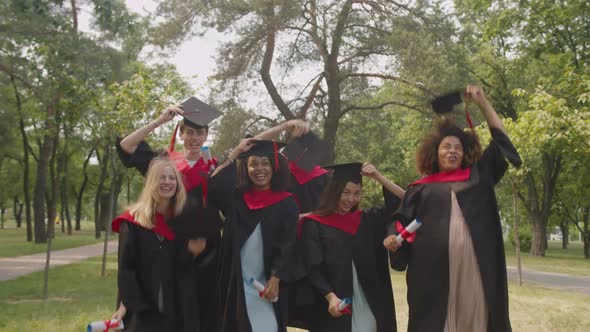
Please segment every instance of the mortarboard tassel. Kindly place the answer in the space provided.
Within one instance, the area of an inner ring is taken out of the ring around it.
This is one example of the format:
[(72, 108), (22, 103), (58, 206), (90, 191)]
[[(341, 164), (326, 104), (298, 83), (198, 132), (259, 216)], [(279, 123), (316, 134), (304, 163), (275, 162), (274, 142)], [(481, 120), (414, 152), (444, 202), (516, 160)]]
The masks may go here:
[(175, 143), (178, 130), (180, 122), (181, 121), (177, 122), (177, 123), (172, 136), (169, 148), (169, 152), (173, 152), (175, 147)]
[(273, 140), (273, 151), (275, 163), (275, 172), (279, 171), (280, 167), (279, 162), (278, 152), (278, 148), (276, 143), (277, 142)]

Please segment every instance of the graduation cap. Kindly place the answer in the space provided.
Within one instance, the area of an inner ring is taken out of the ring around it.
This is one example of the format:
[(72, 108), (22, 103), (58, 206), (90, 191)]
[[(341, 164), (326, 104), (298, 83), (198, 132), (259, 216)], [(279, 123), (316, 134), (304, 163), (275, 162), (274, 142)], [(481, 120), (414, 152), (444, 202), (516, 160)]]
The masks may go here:
[[(198, 127), (207, 127), (209, 123), (223, 114), (222, 112), (193, 96), (191, 96), (180, 103), (183, 113), (183, 120)], [(173, 152), (176, 138), (180, 122), (179, 121), (174, 131), (169, 150)]]
[(328, 149), (328, 145), (325, 141), (320, 140), (314, 133), (310, 132), (295, 139), (283, 150), (283, 154), (287, 157), (288, 160), (293, 162), (300, 168), (309, 173), (315, 166), (319, 164), (322, 159), (326, 154)]
[(362, 180), (361, 169), (363, 164), (358, 162), (353, 163), (349, 163), (329, 166), (324, 167), (324, 168), (333, 170), (332, 177), (332, 181), (342, 182), (346, 183), (351, 182), (358, 184), (362, 184)]
[[(440, 114), (448, 113), (452, 111), (455, 105), (461, 104), (463, 102), (462, 97), (465, 91), (454, 91), (437, 97), (431, 101), (431, 105), (435, 113)], [(467, 110), (467, 106), (465, 103), (465, 110), (467, 121), (471, 129), (473, 130), (473, 125), (469, 114)]]
[(274, 171), (278, 171), (280, 167), (279, 166), (279, 150), (287, 144), (280, 142), (265, 140), (252, 140), (254, 146), (247, 151), (239, 155), (237, 159), (246, 159), (251, 156), (268, 157), (274, 159)]

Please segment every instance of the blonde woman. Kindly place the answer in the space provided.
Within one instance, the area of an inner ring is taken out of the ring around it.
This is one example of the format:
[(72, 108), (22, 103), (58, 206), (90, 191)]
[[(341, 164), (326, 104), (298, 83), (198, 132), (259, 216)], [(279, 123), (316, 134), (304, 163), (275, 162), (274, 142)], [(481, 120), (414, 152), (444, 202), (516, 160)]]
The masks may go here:
[(182, 248), (174, 241), (175, 234), (168, 224), (169, 220), (181, 213), (186, 199), (186, 193), (182, 183), (180, 174), (172, 161), (158, 157), (152, 161), (147, 174), (144, 188), (138, 201), (124, 213), (113, 220), (112, 229), (125, 235), (121, 245), (118, 279), (118, 284), (122, 305), (118, 312), (121, 317), (126, 316), (127, 331), (176, 331), (180, 328), (177, 322), (181, 321), (178, 316), (176, 284), (174, 275), (175, 265)]

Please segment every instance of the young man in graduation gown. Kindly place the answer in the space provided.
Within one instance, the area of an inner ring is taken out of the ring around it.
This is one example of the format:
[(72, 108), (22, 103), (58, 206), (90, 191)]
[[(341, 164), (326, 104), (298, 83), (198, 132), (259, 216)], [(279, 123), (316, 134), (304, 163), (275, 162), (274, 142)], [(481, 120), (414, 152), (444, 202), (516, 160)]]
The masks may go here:
[[(501, 121), (479, 87), (469, 85), (463, 93), (466, 101), (473, 101), (478, 105), (490, 129), (492, 140), (483, 153), (474, 130), (465, 131), (448, 121), (440, 122), (432, 133), (425, 138), (418, 149), (417, 156), (418, 169), (427, 176), (411, 184), (404, 198), (402, 206), (395, 216), (404, 227), (417, 218), (422, 222), (412, 243), (405, 242), (391, 257), (392, 267), (397, 270), (407, 270), (409, 317), (408, 332), (473, 331), (504, 332), (511, 331), (509, 316), (506, 266), (501, 225), (494, 187), (506, 172), (509, 160), (515, 167), (521, 164), (520, 157), (508, 137)], [(461, 95), (440, 99), (432, 106), (447, 104), (449, 98), (461, 103)], [(393, 235), (386, 239), (386, 245), (390, 245), (394, 239)]]
[[(301, 271), (297, 269), (295, 248), (298, 216), (298, 210), (296, 201), (292, 194), (285, 191), (287, 182), (288, 168), (285, 160), (278, 152), (279, 145), (272, 141), (260, 141), (253, 138), (249, 138), (242, 141), (230, 154), (227, 160), (218, 167), (211, 178), (211, 199), (218, 201), (226, 218), (220, 262), (220, 286), (219, 328), (220, 332), (271, 332), (286, 331), (286, 309), (285, 283), (297, 277)], [(262, 291), (256, 289), (253, 284), (254, 280), (265, 286)]]
[[(301, 224), (302, 228), (301, 239), (303, 243), (305, 262), (308, 269), (308, 278), (315, 291), (314, 301), (307, 306), (308, 325), (311, 332), (319, 331), (324, 332), (330, 331), (377, 332), (396, 331), (395, 311), (388, 264), (387, 251), (383, 246), (383, 241), (387, 235), (387, 228), (392, 222), (392, 213), (398, 206), (404, 193), (403, 189), (383, 177), (372, 164), (353, 163), (327, 167), (334, 169), (332, 178), (322, 195), (320, 204), (317, 210), (303, 218)], [(362, 187), (361, 173), (380, 182), (384, 187), (385, 208), (377, 208), (358, 210)], [(338, 307), (341, 301), (346, 298), (352, 299), (351, 314), (345, 316), (346, 311), (340, 311)]]
[(178, 171), (173, 163), (163, 158), (156, 158), (147, 175), (145, 186), (138, 201), (124, 213), (113, 220), (112, 227), (114, 231), (125, 235), (120, 242), (120, 252), (118, 276), (118, 288), (121, 300), (124, 304), (120, 309), (120, 317), (114, 318), (119, 320), (125, 316), (126, 332), (175, 332), (181, 330), (181, 315), (178, 309), (178, 297), (175, 261), (184, 254), (184, 248), (178, 246), (174, 233), (168, 223), (174, 216), (178, 216), (182, 211), (186, 196)]
[[(156, 128), (174, 119), (175, 115), (183, 115), (183, 120), (177, 124), (167, 155), (176, 165), (181, 174), (187, 194), (187, 200), (182, 213), (170, 222), (176, 234), (176, 241), (182, 242), (189, 252), (204, 247), (203, 251), (197, 257), (184, 259), (177, 267), (177, 274), (179, 289), (184, 331), (210, 331), (214, 329), (214, 319), (210, 318), (214, 315), (216, 297), (217, 273), (217, 259), (221, 238), (222, 223), (218, 208), (208, 202), (208, 174), (217, 162), (200, 153), (208, 135), (208, 124), (222, 113), (193, 97), (180, 105), (167, 107), (158, 118), (117, 142), (117, 151), (122, 162), (127, 167), (134, 167), (145, 175), (152, 159), (159, 154), (145, 142), (145, 138)], [(173, 151), (177, 132), (179, 130), (183, 145), (183, 152)]]

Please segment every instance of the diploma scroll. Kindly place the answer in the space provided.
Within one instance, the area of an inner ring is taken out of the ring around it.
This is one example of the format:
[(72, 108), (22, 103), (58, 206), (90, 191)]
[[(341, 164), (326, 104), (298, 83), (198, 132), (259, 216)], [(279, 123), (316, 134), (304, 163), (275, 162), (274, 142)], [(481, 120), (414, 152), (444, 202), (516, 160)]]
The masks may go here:
[(351, 310), (349, 308), (352, 302), (352, 299), (350, 298), (346, 298), (342, 299), (338, 306), (338, 310), (343, 313), (346, 314), (351, 314)]
[(98, 321), (88, 324), (87, 328), (87, 332), (100, 332), (117, 331), (121, 331), (124, 329), (124, 325), (122, 320), (106, 320), (104, 321)]
[[(255, 279), (250, 277), (249, 282), (255, 289), (259, 291), (259, 296), (262, 298), (267, 288), (267, 287)], [(278, 301), (278, 296), (271, 300), (272, 303), (274, 303)]]
[(202, 147), (201, 148), (201, 155), (203, 159), (203, 160), (209, 167), (212, 172), (215, 168), (215, 166), (209, 147), (204, 146)]
[(397, 235), (396, 239), (400, 244), (405, 240), (412, 243), (415, 236), (415, 232), (422, 224), (421, 220), (415, 219), (405, 228), (404, 229), (402, 225), (401, 227), (401, 223), (397, 222), (396, 227), (397, 230), (399, 234)]

